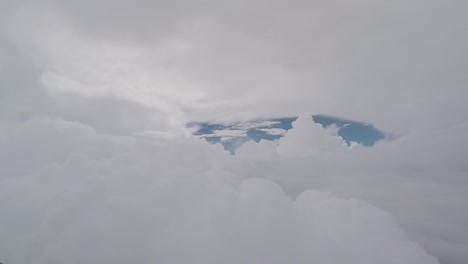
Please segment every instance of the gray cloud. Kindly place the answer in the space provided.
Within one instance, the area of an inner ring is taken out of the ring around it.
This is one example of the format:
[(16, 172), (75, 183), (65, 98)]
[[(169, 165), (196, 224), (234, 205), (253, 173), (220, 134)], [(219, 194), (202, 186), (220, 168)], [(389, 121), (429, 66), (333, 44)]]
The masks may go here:
[[(174, 2), (143, 1), (136, 3), (125, 1), (100, 1), (91, 3), (86, 1), (46, 1), (40, 5), (31, 3), (11, 15), (10, 29), (17, 32), (22, 42), (32, 42), (37, 48), (32, 50), (46, 69), (58, 68), (65, 77), (86, 81), (95, 89), (101, 82), (113, 87), (120, 70), (113, 67), (117, 63), (124, 63), (154, 77), (144, 85), (151, 86), (152, 92), (169, 89), (172, 96), (196, 93), (185, 98), (182, 108), (189, 111), (190, 119), (239, 118), (247, 116), (282, 114), (286, 112), (304, 112), (325, 113), (373, 122), (385, 129), (397, 129), (405, 133), (417, 126), (434, 127), (452, 125), (466, 119), (459, 109), (464, 107), (466, 55), (465, 17), (463, 11), (466, 7), (463, 1), (452, 1), (442, 6), (438, 1), (398, 1), (390, 3), (363, 0), (350, 3), (339, 1), (299, 1), (287, 4), (278, 1), (222, 3), (218, 1)], [(94, 71), (107, 73), (96, 76), (83, 70), (100, 67)], [(127, 80), (134, 82), (141, 81), (141, 76), (128, 76)], [(137, 51), (142, 55), (125, 55), (126, 49)], [(136, 89), (133, 94), (146, 94)]]
[(424, 136), (415, 135), (389, 142), (380, 142), (373, 148), (356, 147), (351, 149), (343, 147), (339, 138), (334, 138), (317, 124), (312, 124), (307, 117), (298, 120), (277, 146), (269, 141), (258, 144), (248, 142), (237, 151), (241, 160), (250, 165), (236, 164), (232, 169), (241, 175), (253, 168), (261, 169), (259, 175), (264, 175), (276, 181), (292, 196), (296, 195), (309, 188), (316, 188), (347, 197), (358, 197), (379, 206), (394, 215), (397, 220), (412, 237), (420, 242), (433, 254), (437, 255), (443, 263), (461, 263), (467, 258), (466, 253), (468, 238), (459, 231), (466, 230), (468, 217), (466, 205), (462, 202), (465, 198), (467, 168), (464, 159), (466, 145), (463, 143), (466, 125), (439, 133), (428, 132), (431, 138), (429, 143)]
[[(466, 151), (467, 45), (465, 1), (331, 1), (237, 1), (233, 2), (207, 1), (51, 1), (5, 1), (0, 12), (0, 105), (1, 209), (8, 217), (0, 219), (0, 258), (8, 263), (63, 263), (65, 257), (96, 263), (119, 263), (108, 252), (117, 250), (121, 261), (138, 257), (137, 262), (163, 260), (169, 263), (185, 263), (190, 256), (202, 263), (219, 262), (209, 249), (219, 250), (226, 259), (241, 262), (269, 262), (269, 256), (251, 250), (259, 244), (278, 261), (293, 255), (302, 257), (296, 262), (307, 261), (341, 263), (341, 257), (347, 256), (347, 263), (360, 262), (428, 263), (432, 261), (414, 241), (443, 263), (466, 263), (468, 249), (466, 196)], [(248, 143), (239, 150), (239, 156), (229, 157), (220, 147), (184, 138), (186, 122), (212, 120), (225, 122), (269, 116), (286, 116), (301, 113), (322, 113), (371, 122), (381, 129), (400, 134), (399, 140), (379, 143), (371, 149), (342, 147), (341, 141), (319, 127), (298, 122), (277, 145), (268, 142)], [(347, 234), (334, 258), (326, 245), (335, 243)], [(317, 191), (308, 191), (293, 202), (286, 197), (298, 197), (306, 188), (330, 192), (328, 199)], [(252, 236), (252, 249), (235, 235)], [(266, 178), (270, 181), (247, 180), (245, 189), (238, 183), (253, 177)], [(374, 243), (374, 226), (385, 241)], [(210, 225), (209, 219), (217, 219), (215, 229), (202, 234)], [(308, 230), (306, 234), (288, 228), (296, 225)], [(262, 212), (256, 219), (245, 217), (256, 210)], [(74, 250), (87, 244), (88, 255)], [(374, 246), (385, 250), (391, 258), (384, 258)], [(359, 244), (374, 249), (361, 254)], [(246, 254), (236, 254), (235, 247), (242, 247)], [(366, 202), (356, 202), (337, 197), (356, 198)], [(231, 219), (246, 219), (245, 226)], [(357, 220), (349, 219), (347, 212), (355, 214)], [(182, 245), (188, 256), (179, 255)], [(324, 235), (322, 228), (336, 231)], [(288, 243), (293, 243), (298, 248), (289, 250)], [(351, 220), (342, 225), (336, 219)], [(358, 220), (373, 224), (367, 227)], [(301, 206), (310, 203), (310, 210)], [(397, 225), (408, 235), (408, 240)]]
[(132, 138), (102, 136), (82, 124), (50, 119), (30, 120), (5, 134), (0, 155), (6, 163), (2, 167), (0, 194), (0, 208), (3, 216), (0, 221), (0, 247), (3, 259), (8, 263), (64, 263), (62, 261), (96, 263), (152, 262), (171, 263), (256, 263), (260, 262), (283, 263), (329, 262), (334, 263), (437, 263), (418, 244), (411, 242), (395, 224), (390, 215), (362, 201), (341, 199), (320, 191), (308, 190), (292, 201), (279, 187), (270, 181), (250, 177), (260, 172), (252, 167), (250, 172), (237, 175), (227, 170), (231, 155), (196, 139), (152, 141)]

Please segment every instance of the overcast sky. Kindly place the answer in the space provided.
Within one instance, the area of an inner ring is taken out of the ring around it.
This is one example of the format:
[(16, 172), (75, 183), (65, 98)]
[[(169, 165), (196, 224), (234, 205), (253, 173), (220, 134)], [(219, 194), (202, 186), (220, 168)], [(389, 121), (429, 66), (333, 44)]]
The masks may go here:
[[(16, 1), (0, 0), (0, 216), (0, 260), (6, 264), (121, 263), (423, 263), (461, 264), (468, 262), (468, 149), (468, 87), (468, 1), (399, 0), (233, 1), (190, 1), (68, 0)], [(219, 145), (212, 145), (193, 137), (186, 123), (211, 121), (225, 123), (296, 115), (301, 116), (279, 142), (249, 142), (240, 148), (237, 156), (231, 156)], [(327, 129), (306, 120), (306, 114), (325, 114), (374, 124), (379, 129), (399, 136), (397, 140), (380, 142), (371, 148), (345, 146), (332, 127)]]

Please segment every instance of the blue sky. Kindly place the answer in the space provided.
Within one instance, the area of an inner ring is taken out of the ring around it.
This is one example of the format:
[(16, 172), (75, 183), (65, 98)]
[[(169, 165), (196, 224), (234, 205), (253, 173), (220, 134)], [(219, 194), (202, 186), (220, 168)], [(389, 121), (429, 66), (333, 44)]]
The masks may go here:
[[(213, 123), (192, 123), (188, 126), (197, 126), (198, 130), (193, 134), (204, 138), (211, 143), (221, 143), (229, 151), (234, 154), (236, 149), (246, 142), (251, 140), (258, 142), (261, 140), (268, 140), (273, 141), (285, 136), (281, 131), (285, 132), (292, 128), (292, 124), (298, 117), (283, 117), (270, 119), (258, 120), (228, 125)], [(342, 118), (325, 115), (311, 115), (311, 122), (315, 122), (320, 124), (325, 128), (331, 125), (336, 125), (338, 129), (338, 135), (342, 137), (345, 142), (349, 145), (353, 142), (361, 144), (367, 147), (371, 147), (377, 142), (386, 138), (386, 133), (376, 128), (371, 124)], [(228, 131), (233, 131), (238, 132), (229, 135)]]

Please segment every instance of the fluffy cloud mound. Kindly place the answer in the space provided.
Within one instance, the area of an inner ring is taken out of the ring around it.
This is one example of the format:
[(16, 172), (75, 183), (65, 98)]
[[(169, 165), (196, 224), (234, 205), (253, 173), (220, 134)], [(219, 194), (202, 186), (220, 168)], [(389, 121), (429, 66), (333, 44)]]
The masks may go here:
[(340, 198), (320, 191), (308, 190), (292, 200), (279, 186), (269, 180), (254, 177), (258, 170), (254, 168), (240, 175), (226, 169), (234, 158), (220, 148), (196, 139), (153, 139), (105, 136), (95, 133), (93, 129), (79, 123), (43, 118), (29, 121), (3, 129), (0, 147), (0, 156), (3, 161), (0, 183), (0, 254), (5, 263), (39, 264), (80, 263), (307, 263), (348, 263), (423, 264), (438, 263), (417, 244), (409, 240), (390, 215), (362, 201)]
[[(442, 264), (466, 264), (468, 259), (468, 170), (467, 59), (468, 38), (466, 32), (468, 1), (425, 1), (423, 8), (418, 0), (377, 1), (373, 0), (263, 1), (215, 1), (43, 0), (3, 1), (0, 16), (0, 259), (7, 264), (58, 263), (301, 263), (434, 263), (433, 255)], [(302, 113), (330, 115), (373, 123), (380, 129), (400, 135), (391, 142), (382, 141), (371, 148), (347, 147), (331, 128), (326, 130), (308, 120), (299, 118), (279, 142), (247, 142), (232, 157), (220, 147), (191, 137), (186, 124), (212, 121), (220, 124), (284, 116), (296, 116)]]

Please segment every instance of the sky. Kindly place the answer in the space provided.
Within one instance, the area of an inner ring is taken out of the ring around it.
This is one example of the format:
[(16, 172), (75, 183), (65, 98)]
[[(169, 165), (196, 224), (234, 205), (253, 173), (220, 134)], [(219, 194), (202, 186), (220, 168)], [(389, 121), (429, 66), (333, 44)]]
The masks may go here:
[[(0, 211), (0, 261), (5, 264), (120, 263), (304, 263), (463, 264), (468, 262), (468, 177), (467, 154), (468, 112), (468, 21), (466, 1), (404, 0), (222, 1), (202, 0), (153, 1), (105, 0), (0, 0)], [(222, 137), (244, 137), (251, 130), (255, 140), (235, 142), (235, 156), (221, 144), (200, 136), (214, 133)], [(371, 134), (353, 132), (358, 128), (371, 129)], [(371, 140), (379, 131), (384, 139)], [(348, 139), (349, 135), (373, 142)], [(200, 125), (212, 126), (200, 133)]]
[[(196, 128), (193, 134), (211, 143), (215, 144), (219, 143), (223, 145), (226, 150), (235, 155), (235, 150), (240, 147), (244, 143), (251, 140), (258, 142), (262, 140), (276, 141), (284, 136), (288, 130), (292, 128), (292, 124), (299, 117), (284, 117), (282, 118), (276, 118), (265, 120), (252, 120), (245, 122), (227, 125), (203, 122), (199, 123), (191, 123), (187, 124), (189, 128)], [(345, 144), (352, 147), (358, 144), (369, 147), (381, 140), (391, 140), (396, 136), (378, 130), (370, 124), (323, 115), (312, 115), (310, 121), (320, 124), (325, 128), (335, 125), (335, 135), (329, 134), (333, 136), (341, 137)]]

